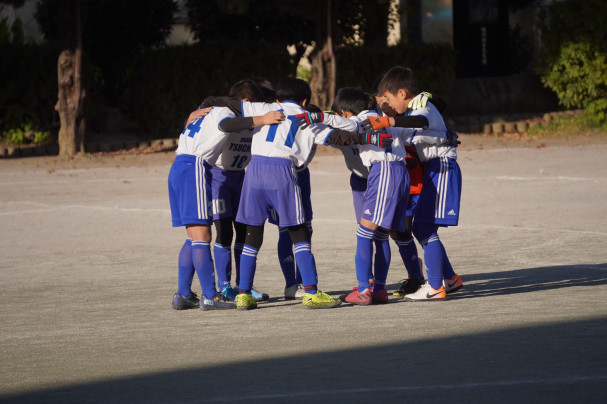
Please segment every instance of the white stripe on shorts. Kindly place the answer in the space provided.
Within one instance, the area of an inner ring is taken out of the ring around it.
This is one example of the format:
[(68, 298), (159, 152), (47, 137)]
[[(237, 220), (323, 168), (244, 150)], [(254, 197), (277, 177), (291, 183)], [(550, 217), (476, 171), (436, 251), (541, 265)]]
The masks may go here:
[(196, 159), (196, 179), (197, 208), (198, 210), (198, 219), (208, 219), (207, 204), (206, 186), (205, 169), (203, 163), (203, 159), (199, 155)]
[(372, 222), (376, 224), (381, 224), (384, 216), (386, 206), (385, 206), (387, 197), (386, 193), (389, 188), (390, 178), (390, 167), (388, 161), (380, 161), (380, 175), (379, 182), (376, 199), (376, 203), (375, 210)]
[(440, 157), (440, 165), (439, 176), (437, 182), (437, 190), (435, 206), (435, 217), (441, 219), (445, 219), (445, 210), (447, 198), (447, 189), (449, 170), (449, 162), (447, 157)]

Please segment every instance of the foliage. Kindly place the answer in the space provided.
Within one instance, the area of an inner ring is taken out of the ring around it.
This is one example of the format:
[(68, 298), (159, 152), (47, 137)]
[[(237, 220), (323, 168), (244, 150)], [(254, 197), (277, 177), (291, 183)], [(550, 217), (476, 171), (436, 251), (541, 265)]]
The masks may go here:
[(586, 0), (582, 2), (575, 0), (553, 1), (548, 5), (540, 8), (538, 25), (541, 31), (543, 48), (541, 61), (537, 68), (542, 74), (550, 70), (552, 65), (560, 56), (562, 47), (571, 42), (588, 43), (595, 49), (603, 53), (607, 52), (607, 23), (607, 3), (603, 0)]
[(11, 145), (21, 145), (29, 143), (37, 144), (50, 142), (52, 138), (50, 131), (38, 131), (34, 130), (35, 125), (32, 119), (25, 119), (19, 126), (10, 128), (2, 132), (2, 137), (6, 139)]
[[(97, 72), (94, 76), (95, 84), (109, 105), (116, 105), (122, 94), (129, 64), (137, 54), (146, 49), (163, 44), (165, 39), (170, 32), (176, 5), (173, 0), (97, 0), (93, 1), (81, 1), (82, 35), (84, 53)], [(66, 0), (39, 0), (37, 8), (36, 17), (45, 36), (50, 41), (56, 43), (68, 29), (73, 37), (75, 21), (69, 16), (66, 21), (60, 11)]]
[(345, 47), (337, 49), (336, 53), (337, 57), (338, 82), (336, 87), (353, 86), (359, 86), (364, 90), (373, 93), (376, 89), (372, 88), (378, 77), (394, 65), (400, 65), (409, 67), (413, 69), (423, 90), (433, 92), (447, 99), (451, 92), (451, 88), (455, 73), (455, 54), (453, 48), (446, 44), (401, 44), (393, 47)]
[(296, 47), (296, 54), (292, 61), (291, 73), (295, 75), (295, 69), (307, 46), (312, 43), (315, 27), (314, 21), (310, 15), (310, 8), (295, 0), (211, 0), (205, 1), (187, 0), (186, 4), (188, 8), (189, 25), (200, 45), (211, 45), (215, 47), (228, 49), (239, 45), (243, 40), (264, 43), (281, 47), (286, 54), (286, 47), (291, 45)]
[(274, 82), (288, 75), (290, 71), (289, 55), (278, 45), (261, 42), (242, 41), (227, 48), (200, 44), (192, 46), (169, 47), (145, 52), (137, 58), (132, 68), (127, 92), (121, 103), (121, 109), (125, 115), (128, 130), (154, 138), (174, 137), (182, 130), (183, 123), (189, 112), (196, 108), (207, 96), (227, 94), (232, 84), (242, 79), (253, 76), (260, 76)]
[(558, 59), (547, 74), (542, 77), (543, 83), (555, 91), (561, 104), (568, 108), (584, 108), (589, 115), (600, 121), (605, 121), (607, 117), (607, 62), (605, 54), (601, 52), (588, 43), (570, 43), (563, 46)]
[(53, 128), (57, 120), (54, 108), (57, 97), (57, 81), (56, 77), (57, 49), (50, 45), (22, 44), (7, 43), (0, 46), (0, 76), (2, 80), (0, 95), (0, 116), (2, 123), (0, 130), (4, 131), (22, 125), (25, 120), (30, 119), (34, 121), (37, 128), (44, 130), (49, 130)]

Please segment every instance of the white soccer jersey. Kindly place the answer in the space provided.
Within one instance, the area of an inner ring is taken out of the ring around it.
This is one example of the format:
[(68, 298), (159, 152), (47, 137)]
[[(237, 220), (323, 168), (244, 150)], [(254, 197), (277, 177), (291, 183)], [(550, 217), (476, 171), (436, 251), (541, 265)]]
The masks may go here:
[[(324, 143), (332, 129), (324, 124), (314, 124), (302, 130), (294, 120), (294, 116), (306, 112), (298, 103), (287, 101), (273, 104), (241, 102), (242, 115), (246, 117), (253, 116), (260, 116), (271, 111), (280, 111), (288, 118), (279, 124), (266, 125), (255, 128), (252, 143), (251, 154), (268, 157), (290, 158), (297, 168), (305, 168), (315, 152), (315, 145)], [(335, 117), (327, 115), (327, 119), (333, 124), (339, 127), (340, 123), (347, 130), (356, 130), (356, 124), (341, 117)]]
[(251, 153), (251, 146), (253, 131), (250, 129), (246, 129), (241, 131), (227, 134), (221, 153), (216, 161), (216, 166), (225, 170), (232, 171), (239, 171), (244, 170), (250, 161)]
[[(363, 164), (367, 167), (371, 167), (372, 164), (376, 162), (387, 161), (404, 161), (405, 157), (400, 152), (396, 153), (387, 150), (373, 145), (358, 145), (360, 153), (360, 158)], [(367, 110), (352, 118), (351, 119), (358, 122), (360, 128), (360, 123), (369, 116), (378, 116), (377, 112), (372, 110)], [(401, 144), (398, 138), (394, 138), (392, 145), (392, 149), (401, 147)], [(402, 147), (404, 151), (404, 146), (402, 146)]]
[(176, 153), (177, 155), (188, 154), (201, 157), (211, 165), (215, 165), (224, 145), (228, 133), (224, 132), (219, 128), (219, 124), (225, 119), (231, 118), (235, 117), (234, 113), (227, 108), (219, 107), (214, 107), (207, 115), (190, 123), (181, 133)]
[(425, 116), (429, 123), (427, 128), (397, 128), (393, 127), (387, 128), (387, 132), (391, 134), (395, 137), (392, 147), (393, 152), (405, 157), (404, 145), (414, 145), (421, 161), (425, 162), (435, 158), (444, 156), (456, 159), (457, 155), (456, 148), (452, 146), (444, 145), (447, 128), (441, 115), (433, 104), (429, 103), (424, 107), (410, 112), (410, 116), (420, 115)]

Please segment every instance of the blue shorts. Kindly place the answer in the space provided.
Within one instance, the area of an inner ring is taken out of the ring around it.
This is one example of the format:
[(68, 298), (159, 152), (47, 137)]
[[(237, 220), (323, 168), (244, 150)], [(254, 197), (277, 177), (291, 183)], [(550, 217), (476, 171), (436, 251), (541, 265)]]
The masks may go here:
[(211, 212), (211, 186), (210, 167), (199, 157), (192, 155), (178, 155), (171, 167), (168, 178), (168, 183), (169, 199), (172, 218), (172, 226), (175, 227), (198, 224), (203, 225), (212, 225)]
[(354, 210), (357, 223), (359, 223), (362, 213), (362, 209), (364, 200), (364, 196), (367, 188), (367, 178), (363, 178), (351, 172), (350, 180), (350, 184), (352, 191)]
[[(313, 213), (311, 199), (311, 195), (310, 172), (307, 167), (302, 170), (297, 172), (297, 184), (299, 185), (301, 192), (302, 204), (304, 212), (305, 222), (311, 222), (313, 217)], [(268, 222), (275, 225), (279, 225), (279, 216), (274, 208), (270, 208), (268, 218)]]
[(409, 199), (406, 212), (405, 215), (408, 216), (414, 216), (419, 200), (419, 194), (414, 194), (416, 195), (409, 195)]
[(443, 226), (457, 226), (459, 217), (462, 181), (460, 168), (456, 160), (446, 157), (441, 157), (430, 160), (426, 164), (426, 170), (424, 174), (424, 180), (414, 220), (424, 223), (431, 223)]
[(406, 222), (405, 217), (407, 206), (410, 187), (409, 176), (405, 164), (400, 161), (395, 161), (385, 162), (372, 163), (367, 181), (367, 188), (363, 205), (363, 211), (361, 217), (385, 229), (397, 231), (405, 231)]
[(213, 221), (225, 218), (235, 218), (237, 213), (238, 209), (245, 172), (244, 170), (236, 171), (225, 170), (218, 167), (211, 167), (212, 182), (211, 186), (212, 200), (212, 205)]
[(302, 192), (298, 182), (298, 175), (293, 164), (290, 159), (259, 156), (253, 155), (245, 174), (236, 221), (253, 226), (261, 226), (269, 216), (271, 209), (274, 209), (278, 217), (278, 226), (283, 227), (295, 226), (305, 223), (306, 219), (302, 199)]

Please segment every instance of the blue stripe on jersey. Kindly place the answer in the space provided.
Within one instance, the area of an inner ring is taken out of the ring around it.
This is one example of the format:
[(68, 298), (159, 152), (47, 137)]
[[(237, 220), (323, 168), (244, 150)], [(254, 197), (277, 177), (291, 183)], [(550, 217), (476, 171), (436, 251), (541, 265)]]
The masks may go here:
[(289, 130), (289, 132), (286, 138), (284, 145), (290, 148), (294, 145), (295, 137), (298, 131), (299, 127), (295, 121), (294, 116), (288, 116), (287, 119), (292, 122), (291, 123)]
[[(273, 142), (275, 138), (275, 137), (278, 127), (279, 124), (272, 124), (269, 129), (268, 132), (266, 139), (266, 141), (271, 142)], [(284, 112), (281, 108), (279, 111), (280, 112)]]

